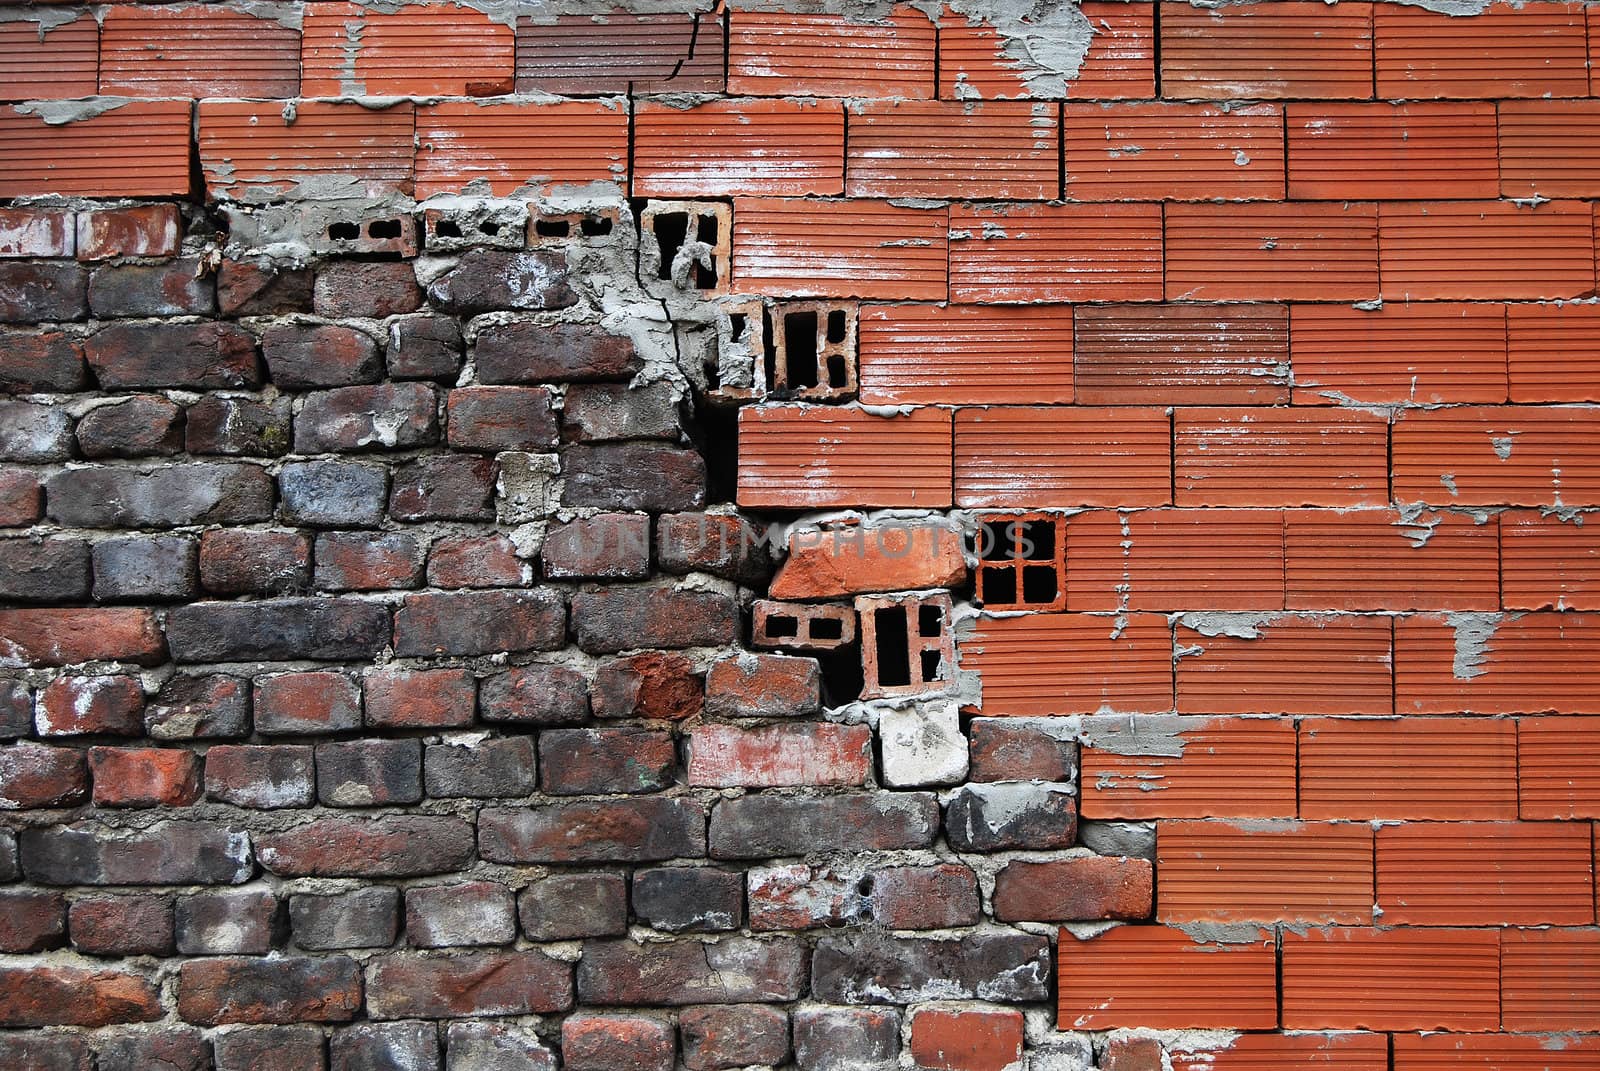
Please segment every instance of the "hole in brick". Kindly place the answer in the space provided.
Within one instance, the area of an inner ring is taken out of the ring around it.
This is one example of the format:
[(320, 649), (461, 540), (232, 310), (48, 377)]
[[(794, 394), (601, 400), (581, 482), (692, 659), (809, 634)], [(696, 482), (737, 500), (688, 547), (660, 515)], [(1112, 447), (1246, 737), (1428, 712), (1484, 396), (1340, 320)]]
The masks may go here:
[(835, 388), (843, 389), (849, 386), (849, 376), (847, 363), (843, 356), (835, 355), (827, 358), (827, 365), (829, 385)]
[(775, 638), (781, 638), (794, 637), (798, 635), (798, 619), (794, 617), (785, 615), (772, 615), (768, 617), (766, 627), (768, 635)]
[(359, 224), (345, 221), (330, 223), (327, 232), (329, 238), (338, 241), (352, 241), (360, 238), (360, 229)]
[(374, 239), (395, 239), (400, 238), (403, 232), (401, 222), (397, 219), (387, 219), (385, 220), (374, 220), (368, 226), (367, 230), (368, 236)]
[(435, 225), (435, 234), (440, 237), (449, 238), (461, 238), (463, 233), (460, 227), (455, 221), (440, 218)]
[(871, 896), (874, 886), (874, 879), (870, 874), (861, 878), (857, 884), (857, 891), (860, 896)]
[(784, 373), (780, 380), (790, 388), (803, 388), (818, 386), (817, 365), (817, 338), (818, 316), (813, 310), (785, 314), (784, 321), (785, 351), (783, 356), (785, 364)]
[(924, 605), (919, 608), (918, 618), (919, 624), (919, 634), (924, 637), (936, 638), (941, 635), (943, 627), (943, 614), (941, 608), (936, 605)]
[(748, 317), (742, 313), (729, 313), (730, 329), (730, 340), (734, 342), (744, 342), (746, 333), (748, 329)]
[(977, 553), (981, 560), (990, 561), (1009, 561), (1011, 549), (1011, 540), (1009, 530), (1013, 525), (1008, 521), (983, 521), (980, 526)]
[(536, 219), (534, 226), (536, 235), (541, 237), (554, 238), (562, 238), (570, 236), (571, 229), (569, 219)]
[(923, 681), (933, 681), (941, 679), (942, 658), (940, 652), (925, 650), (921, 652), (921, 673)]
[(1021, 538), (1017, 556), (1025, 560), (1049, 562), (1055, 559), (1056, 540), (1056, 527), (1052, 521), (1035, 520), (1019, 526), (1021, 530)]
[(1011, 603), (1016, 601), (1016, 581), (1014, 571), (1008, 570), (985, 570), (980, 575), (980, 592), (981, 601), (986, 604)]
[(1025, 566), (1022, 570), (1022, 601), (1029, 604), (1054, 603), (1059, 593), (1056, 571), (1053, 566)]
[(840, 640), (843, 635), (843, 621), (833, 618), (817, 618), (812, 621), (810, 632), (812, 638), (820, 640)]
[(876, 636), (877, 679), (879, 687), (902, 687), (911, 684), (909, 642), (906, 610), (902, 607), (883, 607), (873, 610)]
[(826, 335), (826, 342), (837, 344), (843, 343), (846, 337), (847, 323), (847, 317), (845, 311), (840, 308), (829, 312), (827, 320)]
[[(819, 664), (822, 684), (822, 698), (826, 706), (835, 707), (858, 700), (861, 696), (864, 684), (859, 645), (851, 644), (830, 650), (813, 653)], [(822, 624), (833, 626), (835, 632), (839, 632), (839, 622), (822, 619), (812, 619), (810, 633), (813, 638), (828, 638), (820, 636)]]
[(689, 217), (687, 213), (662, 213), (654, 216), (652, 221), (653, 229), (660, 255), (660, 263), (657, 270), (657, 279), (664, 280), (671, 280), (672, 265), (688, 236)]
[(480, 232), (488, 236), (497, 236), (500, 232), (501, 226), (498, 222), (491, 220), (485, 220), (479, 224), (478, 228)]
[[(707, 214), (699, 217), (696, 232), (697, 239), (714, 249), (718, 240), (717, 220), (714, 215)], [(697, 261), (694, 270), (696, 286), (702, 289), (714, 289), (717, 284), (717, 267), (715, 253), (708, 256), (711, 265), (710, 269)]]
[(586, 216), (580, 223), (580, 233), (587, 237), (598, 237), (610, 234), (612, 230), (613, 222), (611, 218), (603, 216)]

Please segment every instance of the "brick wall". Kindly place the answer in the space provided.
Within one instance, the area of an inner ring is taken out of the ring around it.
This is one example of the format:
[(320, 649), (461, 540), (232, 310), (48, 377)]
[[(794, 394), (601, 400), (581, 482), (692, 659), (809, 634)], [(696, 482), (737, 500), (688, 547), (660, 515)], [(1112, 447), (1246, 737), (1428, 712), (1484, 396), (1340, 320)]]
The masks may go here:
[(1580, 1070), (1600, 1066), (1597, 900), (1600, 403), (1595, 201), (1600, 200), (1600, 15), (1587, 4), (1082, 2), (1015, 20), (1006, 7), (674, 11), (324, 3), (24, 7), (0, 15), (0, 1065), (9, 1071), (874, 1071)]

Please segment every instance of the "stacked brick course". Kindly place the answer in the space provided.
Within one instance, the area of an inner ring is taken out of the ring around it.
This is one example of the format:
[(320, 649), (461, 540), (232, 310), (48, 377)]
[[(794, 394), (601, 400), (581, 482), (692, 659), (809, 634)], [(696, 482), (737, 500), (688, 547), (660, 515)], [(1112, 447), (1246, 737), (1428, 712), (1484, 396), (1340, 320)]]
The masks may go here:
[(1000, 7), (610, 12), (340, 3), (30, 7), (0, 18), (0, 1066), (26, 1071), (660, 1071), (721, 1069), (1019, 1071), (1572, 1069), (1599, 1064), (1597, 565), (1600, 12), (1580, 2), (1466, 5), (1089, 1), (1014, 20)]

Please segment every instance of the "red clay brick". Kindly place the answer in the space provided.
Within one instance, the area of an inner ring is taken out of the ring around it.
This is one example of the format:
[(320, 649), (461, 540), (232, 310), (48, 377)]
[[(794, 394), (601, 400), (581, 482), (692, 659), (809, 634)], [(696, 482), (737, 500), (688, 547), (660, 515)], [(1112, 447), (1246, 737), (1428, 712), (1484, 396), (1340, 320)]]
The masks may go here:
[[(1174, 718), (1142, 719), (1130, 740), (1120, 733), (1096, 743), (1093, 732), (1081, 750), (1082, 813), (1085, 818), (1293, 818), (1296, 813), (1295, 727), (1288, 719)], [(1152, 735), (1145, 743), (1136, 738), (1140, 727)]]
[(896, 206), (884, 201), (860, 200), (819, 202), (770, 198), (742, 198), (735, 201), (732, 278), (740, 293), (790, 297), (852, 297), (897, 300), (945, 300), (947, 289), (947, 210)]
[(1299, 746), (1301, 816), (1308, 819), (1493, 821), (1515, 819), (1517, 810), (1517, 779), (1514, 724), (1490, 719), (1408, 718), (1397, 720), (1356, 720), (1317, 718), (1302, 721)]
[(310, 97), (424, 95), (485, 96), (510, 92), (513, 81), (514, 34), (510, 27), (493, 21), (487, 14), (449, 4), (413, 4), (389, 14), (351, 3), (317, 3), (305, 12), (301, 58), (303, 95)]
[(1207, 1028), (1244, 1030), (1276, 1028), (1277, 1005), (1275, 940), (1268, 930), (1249, 943), (1209, 944), (1196, 941), (1181, 931), (1162, 927), (1122, 926), (1087, 941), (1062, 932), (1059, 947), (1059, 1018), (1061, 1028), (1099, 1030), (1128, 1026), (1162, 1029)]
[(982, 712), (987, 715), (1049, 716), (1100, 712), (1158, 712), (1172, 709), (1171, 640), (1165, 620), (1156, 614), (1130, 614), (1120, 618), (1078, 614), (1032, 614), (981, 621), (960, 644), (963, 664), (980, 672), (984, 682)]
[(1021, 403), (1065, 404), (1074, 401), (1073, 336), (1074, 309), (1064, 306), (993, 307), (946, 305), (875, 305), (861, 307), (858, 328), (861, 401), (868, 404), (988, 404)]
[(1286, 603), (1289, 609), (1361, 611), (1414, 610), (1496, 610), (1499, 605), (1500, 561), (1497, 518), (1482, 521), (1458, 515), (1426, 513), (1413, 516), (1385, 510), (1338, 512), (1323, 510), (1290, 510), (1285, 516)]
[(1569, 298), (1590, 294), (1596, 287), (1596, 268), (1593, 215), (1589, 204), (1562, 200), (1530, 207), (1505, 201), (1385, 203), (1378, 209), (1383, 299), (1398, 301), (1446, 299), (1476, 300)]
[(1398, 712), (1426, 714), (1457, 713), (1600, 713), (1595, 666), (1600, 655), (1600, 615), (1575, 612), (1542, 612), (1523, 614), (1481, 614), (1407, 617), (1396, 622), (1396, 699)]
[(1177, 821), (1159, 823), (1156, 858), (1161, 876), (1157, 917), (1164, 922), (1192, 921), (1335, 924), (1370, 924), (1373, 919), (1373, 830), (1362, 825), (1290, 822), (1249, 825), (1212, 821)]
[(950, 210), (949, 289), (952, 302), (1015, 303), (1160, 300), (1162, 286), (1162, 216), (1160, 206), (1139, 204), (953, 206)]
[(846, 192), (853, 197), (995, 198), (1045, 200), (1059, 195), (1057, 110), (1053, 105), (1003, 102), (869, 101), (850, 104)]
[(936, 30), (927, 15), (902, 5), (880, 20), (865, 21), (824, 14), (791, 14), (734, 9), (730, 16), (728, 43), (728, 93), (755, 96), (803, 96), (924, 99), (933, 96), (936, 55)]
[(1173, 1071), (1271, 1071), (1278, 1068), (1310, 1066), (1336, 1071), (1389, 1071), (1388, 1035), (1372, 1033), (1312, 1033), (1308, 1034), (1240, 1034), (1219, 1048), (1171, 1046), (1168, 1055)]
[(943, 99), (1050, 99), (1062, 96), (1074, 100), (1142, 99), (1154, 96), (1154, 10), (1151, 4), (1085, 1), (1079, 8), (1096, 30), (1076, 77), (1064, 82), (1050, 71), (1031, 69), (1008, 53), (1006, 40), (981, 18), (961, 16), (947, 8), (939, 28), (939, 96)]
[(1394, 1071), (1579, 1071), (1593, 1065), (1600, 1053), (1600, 1038), (1569, 1034), (1557, 1039), (1542, 1035), (1432, 1033), (1434, 1034), (1393, 1034)]
[(1333, 8), (1320, 3), (1290, 1), (1264, 6), (1242, 5), (1204, 10), (1185, 3), (1163, 2), (1160, 9), (1162, 91), (1170, 97), (1215, 99), (1370, 99), (1373, 95), (1372, 41), (1372, 3), (1345, 3)]
[(724, 85), (724, 33), (720, 13), (667, 13), (638, 15), (615, 9), (598, 21), (589, 15), (521, 16), (517, 23), (517, 93), (538, 90), (572, 96), (670, 91), (721, 93)]
[(62, 24), (46, 29), (43, 21), (13, 21), (0, 25), (0, 69), (7, 71), (7, 84), (0, 92), (9, 100), (68, 99), (95, 95), (100, 27), (91, 15), (81, 15)]
[(292, 124), (285, 118), (281, 104), (243, 101), (206, 101), (199, 105), (199, 153), (209, 192), (217, 198), (273, 198), (292, 195), (304, 184), (332, 175), (353, 180), (351, 196), (377, 197), (411, 190), (413, 169), (414, 105), (406, 102), (375, 110), (347, 101), (299, 101)]
[(1499, 938), (1495, 930), (1433, 929), (1330, 929), (1282, 936), (1282, 1022), (1285, 1029), (1493, 1030), (1499, 1022)]
[(147, 197), (186, 196), (190, 190), (189, 153), (191, 103), (187, 101), (131, 102), (101, 114), (60, 126), (47, 125), (37, 116), (24, 114), (11, 106), (0, 107), (0, 157), (7, 161), (6, 172), (0, 176), (0, 198), (49, 194), (96, 197)]
[(1152, 409), (999, 407), (984, 409), (961, 409), (955, 417), (955, 492), (957, 504), (966, 507), (1015, 508), (1089, 506), (1150, 506), (1167, 504), (1171, 498), (1169, 422), (1163, 411)]
[(1393, 428), (1392, 490), (1397, 500), (1456, 506), (1547, 505), (1586, 506), (1600, 504), (1600, 440), (1596, 437), (1597, 417), (1593, 409), (1516, 407), (1465, 407), (1408, 413), (1398, 416)]
[(1380, 404), (1503, 403), (1507, 398), (1507, 355), (1505, 309), (1502, 305), (1478, 303), (1391, 304), (1378, 309), (1359, 309), (1337, 305), (1296, 305), (1290, 318), (1290, 345), (1295, 381), (1294, 404)]
[(1417, 8), (1383, 3), (1375, 5), (1375, 62), (1377, 94), (1384, 98), (1430, 98), (1563, 97), (1588, 95), (1586, 37), (1582, 3), (1495, 3), (1465, 19)]
[(87, 755), (94, 783), (93, 798), (95, 805), (139, 807), (183, 807), (194, 803), (201, 795), (201, 761), (195, 753), (177, 749), (91, 747)]
[(1251, 615), (1243, 622), (1216, 622), (1198, 613), (1180, 618), (1175, 633), (1176, 650), (1181, 654), (1176, 669), (1177, 709), (1182, 713), (1213, 714), (1387, 714), (1393, 710), (1390, 619), (1381, 616), (1281, 617)]
[(1499, 128), (1500, 195), (1507, 197), (1600, 197), (1600, 100), (1539, 100), (1535, 101), (1500, 101), (1497, 106)]
[(690, 734), (688, 774), (690, 785), (720, 787), (775, 787), (864, 784), (871, 768), (871, 728), (863, 725), (845, 725), (824, 722), (777, 724), (749, 729), (726, 725), (702, 725)]
[(456, 192), (472, 181), (486, 181), (492, 194), (504, 197), (528, 185), (580, 185), (627, 181), (627, 117), (620, 109), (596, 102), (442, 102), (417, 108), (416, 197)]
[(739, 418), (739, 504), (746, 506), (891, 506), (948, 507), (951, 502), (951, 425), (948, 411), (922, 407), (903, 417), (877, 417), (862, 411), (800, 406), (773, 406), (742, 409)]
[[(648, 197), (680, 196), (700, 197), (742, 194), (771, 196), (836, 195), (844, 192), (845, 115), (840, 101), (715, 100), (684, 107), (645, 101), (638, 105), (634, 120), (634, 195)], [(626, 117), (618, 113), (625, 129)]]
[(1583, 823), (1410, 823), (1379, 828), (1376, 845), (1377, 908), (1385, 926), (1518, 925), (1588, 925), (1595, 920), (1595, 892), (1590, 831)]
[(1525, 820), (1552, 819), (1563, 820), (1600, 818), (1600, 735), (1593, 733), (1593, 720), (1585, 717), (1544, 717), (1519, 719), (1518, 727), (1519, 816)]
[(1600, 610), (1600, 527), (1563, 520), (1532, 511), (1511, 511), (1500, 515), (1501, 598), (1508, 610)]
[(1194, 409), (1178, 411), (1175, 418), (1175, 503), (1181, 506), (1337, 507), (1378, 506), (1388, 501), (1388, 422), (1383, 416), (1355, 410)]
[(1324, 301), (1373, 299), (1379, 295), (1379, 211), (1373, 204), (1294, 204), (1169, 205), (1166, 209), (1166, 299), (1173, 300), (1206, 299), (1232, 301), (1299, 299)]
[(890, 525), (848, 525), (791, 532), (788, 555), (767, 591), (773, 599), (825, 599), (854, 594), (958, 586), (967, 575), (960, 534), (945, 524), (904, 521)]
[(1015, 1066), (1022, 1056), (1024, 1041), (1023, 1013), (1013, 1009), (996, 1009), (991, 1011), (924, 1008), (913, 1013), (911, 1020), (910, 1052), (919, 1067), (947, 1071), (1002, 1071)]
[(243, 11), (231, 11), (212, 5), (171, 8), (149, 8), (119, 5), (107, 8), (102, 21), (99, 72), (100, 93), (141, 97), (229, 97), (290, 98), (299, 96), (301, 35), (295, 28)]
[(1158, 509), (1133, 511), (1095, 511), (1076, 515), (1066, 522), (1068, 608), (1075, 611), (1151, 610), (1167, 612), (1199, 607), (1214, 610), (1278, 610), (1284, 607), (1283, 517), (1279, 511)]
[(1540, 929), (1527, 930), (1505, 929), (1501, 933), (1501, 991), (1503, 1028), (1510, 1031), (1596, 1031), (1600, 1026), (1600, 932), (1593, 930)]
[(1280, 200), (1286, 195), (1282, 109), (1274, 104), (1227, 108), (1200, 104), (1154, 103), (1118, 105), (1067, 105), (1064, 111), (1063, 133), (1066, 173), (1065, 195), (1069, 200), (1094, 201), (1149, 200)]
[(1492, 103), (1396, 104), (1290, 105), (1287, 110), (1289, 196), (1296, 199), (1356, 200), (1496, 197), (1500, 191), (1495, 107)]
[(1272, 404), (1289, 401), (1290, 322), (1288, 309), (1280, 305), (1182, 305), (1081, 306), (1075, 310), (1075, 364), (1076, 402), (1089, 405), (1185, 405)]
[(1510, 399), (1513, 403), (1544, 402), (1555, 403), (1600, 401), (1600, 306), (1581, 304), (1514, 304), (1507, 307), (1508, 367)]

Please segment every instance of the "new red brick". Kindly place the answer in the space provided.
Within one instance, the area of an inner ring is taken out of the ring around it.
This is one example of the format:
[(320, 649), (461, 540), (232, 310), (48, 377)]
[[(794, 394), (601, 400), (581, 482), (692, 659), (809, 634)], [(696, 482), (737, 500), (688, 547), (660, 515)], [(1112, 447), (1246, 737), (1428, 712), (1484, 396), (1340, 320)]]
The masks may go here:
[(1313, 617), (1245, 615), (1243, 620), (1217, 620), (1203, 613), (1180, 617), (1174, 638), (1179, 656), (1176, 672), (1177, 709), (1184, 714), (1386, 714), (1392, 712), (1393, 694), (1390, 620), (1386, 617), (1346, 615)]
[(861, 400), (868, 404), (952, 404), (1069, 403), (1073, 401), (1073, 310), (1065, 306), (1007, 307), (908, 304), (863, 306), (859, 312), (858, 331)]
[(1595, 920), (1595, 891), (1590, 830), (1579, 823), (1502, 823), (1408, 823), (1379, 828), (1376, 845), (1376, 905), (1384, 925), (1411, 926), (1587, 925)]
[(1067, 105), (1064, 111), (1063, 134), (1066, 174), (1065, 196), (1074, 201), (1154, 200), (1281, 200), (1285, 193), (1283, 110), (1274, 104), (1226, 108), (1198, 104), (1156, 103), (1117, 105)]
[(1167, 504), (1171, 499), (1169, 422), (1164, 411), (1152, 409), (997, 407), (961, 409), (956, 415), (954, 476), (956, 504), (966, 507), (1019, 508), (1087, 506), (1151, 506)]
[(1499, 936), (1495, 930), (1435, 929), (1330, 929), (1282, 936), (1282, 1022), (1285, 1029), (1494, 1030), (1499, 1024)]
[(1467, 614), (1407, 617), (1396, 622), (1396, 698), (1397, 712), (1427, 714), (1468, 712), (1491, 714), (1520, 713), (1600, 713), (1600, 695), (1596, 694), (1595, 660), (1600, 654), (1600, 615), (1575, 612), (1519, 614)]
[(133, 101), (61, 126), (47, 125), (40, 116), (25, 114), (13, 106), (0, 107), (0, 157), (7, 161), (6, 173), (0, 177), (0, 198), (48, 194), (102, 198), (187, 196), (189, 192), (190, 101)]
[(67, 99), (92, 96), (97, 92), (97, 76), (99, 28), (93, 16), (77, 16), (60, 25), (46, 27), (44, 20), (29, 21), (17, 20), (0, 25), (0, 67), (7, 71), (7, 85), (2, 92), (7, 99), (24, 100)]
[(232, 97), (291, 98), (299, 95), (301, 37), (297, 29), (245, 11), (229, 11), (213, 5), (166, 8), (115, 5), (107, 9), (102, 18), (98, 89), (101, 93), (139, 97)]
[(1319, 924), (1369, 924), (1373, 919), (1373, 830), (1358, 824), (1284, 822), (1250, 825), (1211, 821), (1177, 821), (1159, 823), (1156, 860), (1161, 874), (1157, 917), (1164, 922), (1289, 922)]
[(301, 58), (303, 96), (311, 97), (469, 95), (497, 95), (512, 90), (514, 35), (510, 26), (493, 21), (488, 14), (447, 4), (412, 4), (389, 14), (352, 3), (319, 3), (305, 12)]
[(868, 101), (850, 104), (846, 192), (853, 197), (1005, 198), (1042, 200), (1056, 197), (1059, 192), (1057, 112), (1053, 105), (1003, 102)]
[(963, 665), (976, 670), (984, 681), (982, 711), (987, 715), (1051, 716), (1109, 711), (1134, 713), (1166, 711), (1172, 709), (1171, 640), (1166, 620), (1156, 614), (1131, 614), (1121, 618), (1081, 614), (1034, 614), (981, 620), (960, 645)]
[(1172, 1), (1160, 4), (1161, 87), (1164, 95), (1194, 99), (1369, 99), (1373, 96), (1372, 23), (1373, 3), (1347, 3), (1332, 7), (1323, 4), (1291, 0), (1265, 6), (1240, 5), (1206, 9)]
[(1206, 299), (1232, 301), (1299, 299), (1324, 301), (1373, 299), (1379, 295), (1379, 213), (1376, 205), (1355, 203), (1330, 204), (1173, 204), (1166, 208), (1166, 299), (1171, 300)]
[(1066, 525), (1067, 559), (1067, 607), (1074, 611), (1150, 610), (1168, 612), (1198, 606), (1213, 610), (1276, 610), (1284, 608), (1283, 516), (1279, 511), (1154, 509), (1134, 511), (1091, 511), (1069, 518)]
[(951, 504), (951, 419), (948, 411), (921, 407), (904, 416), (880, 417), (856, 410), (800, 406), (772, 406), (741, 409), (739, 420), (739, 504), (745, 506), (915, 506), (940, 509)]
[(1517, 818), (1517, 772), (1514, 723), (1490, 719), (1416, 718), (1366, 720), (1321, 718), (1302, 721), (1299, 744), (1300, 814), (1307, 819), (1492, 821)]
[(1529, 930), (1506, 929), (1501, 931), (1501, 991), (1503, 1028), (1509, 1031), (1594, 1031), (1600, 1028), (1600, 931), (1551, 929)]
[(1524, 820), (1553, 819), (1563, 820), (1600, 818), (1600, 734), (1593, 733), (1593, 720), (1585, 717), (1552, 717), (1520, 718), (1518, 725), (1519, 816)]
[(724, 85), (724, 31), (720, 12), (636, 14), (614, 9), (602, 21), (585, 14), (522, 16), (517, 21), (517, 93), (539, 90), (573, 96), (671, 91), (720, 93)]
[(1495, 106), (1489, 103), (1405, 104), (1290, 105), (1287, 110), (1289, 196), (1296, 199), (1387, 199), (1496, 197), (1499, 187)]
[(1390, 304), (1373, 310), (1337, 305), (1296, 305), (1291, 314), (1290, 337), (1296, 404), (1380, 404), (1503, 403), (1507, 397), (1507, 350), (1504, 306), (1479, 303)]
[(1402, 514), (1385, 510), (1338, 512), (1323, 510), (1291, 510), (1285, 515), (1286, 603), (1289, 609), (1363, 611), (1414, 610), (1496, 610), (1499, 604), (1500, 561), (1497, 518), (1478, 519), (1452, 514)]
[(1396, 1071), (1579, 1071), (1592, 1065), (1600, 1054), (1600, 1038), (1569, 1034), (1556, 1037), (1546, 1035), (1430, 1033), (1432, 1034), (1393, 1034), (1393, 1066)]
[(382, 197), (387, 194), (411, 192), (415, 128), (414, 104), (406, 101), (375, 110), (350, 101), (299, 101), (294, 108), (292, 123), (279, 103), (218, 100), (199, 105), (198, 149), (209, 192), (215, 197), (238, 199), (273, 199), (292, 195), (336, 175), (352, 196)]
[(1583, 506), (1600, 504), (1600, 441), (1595, 434), (1600, 419), (1592, 409), (1520, 407), (1465, 407), (1406, 413), (1397, 417), (1393, 430), (1393, 492), (1396, 500), (1456, 506), (1552, 505)]
[(1355, 410), (1223, 409), (1188, 409), (1176, 412), (1174, 462), (1176, 502), (1179, 506), (1337, 507), (1376, 506), (1388, 502), (1388, 422), (1383, 416)]
[(1557, 201), (1533, 206), (1501, 201), (1438, 202), (1384, 203), (1379, 209), (1379, 236), (1383, 299), (1397, 301), (1447, 299), (1475, 300), (1572, 298), (1595, 291), (1596, 273), (1593, 213), (1585, 202)]
[(806, 96), (923, 99), (933, 96), (936, 55), (936, 30), (926, 14), (903, 5), (879, 20), (858, 20), (828, 14), (791, 14), (737, 9), (730, 15), (728, 39), (728, 93), (756, 96)]
[(1581, 524), (1531, 511), (1508, 511), (1500, 516), (1501, 595), (1504, 607), (1511, 610), (1600, 610), (1600, 526)]
[(1207, 1028), (1245, 1030), (1277, 1027), (1276, 943), (1269, 930), (1247, 943), (1210, 944), (1197, 941), (1179, 930), (1162, 927), (1122, 926), (1085, 941), (1063, 931), (1059, 945), (1059, 1023), (1063, 1029), (1096, 1030), (1135, 1026), (1158, 1029)]
[(1600, 100), (1539, 100), (1535, 101), (1501, 101), (1497, 106), (1499, 120), (1500, 194), (1506, 197), (1594, 197), (1600, 194)]
[(742, 194), (774, 196), (836, 195), (844, 192), (845, 119), (842, 101), (755, 100), (708, 100), (689, 107), (646, 101), (637, 106), (634, 121), (634, 195), (648, 197), (700, 197)]
[(1058, 73), (1020, 61), (1014, 56), (1020, 47), (997, 32), (991, 23), (976, 15), (963, 16), (947, 8), (939, 28), (939, 96), (943, 99), (1049, 99), (1063, 96), (1073, 100), (1141, 99), (1154, 96), (1155, 19), (1152, 4), (1086, 1), (1079, 6), (1096, 31), (1075, 77), (1065, 81)]
[(527, 186), (585, 185), (590, 183), (627, 182), (627, 115), (619, 108), (596, 102), (567, 101), (486, 103), (473, 101), (432, 103), (417, 109), (416, 197), (458, 192), (470, 182), (486, 182), (493, 195), (506, 196)]
[(1540, 402), (1558, 403), (1600, 401), (1600, 322), (1600, 306), (1584, 304), (1514, 304), (1507, 307), (1508, 377), (1512, 403)]
[(1075, 310), (1075, 364), (1076, 402), (1089, 405), (1272, 404), (1289, 401), (1290, 322), (1288, 309), (1280, 305), (1219, 305), (1177, 304), (1080, 307)]
[(947, 210), (896, 206), (885, 201), (863, 200), (817, 202), (770, 198), (742, 198), (736, 201), (734, 215), (732, 279), (739, 292), (784, 297), (845, 297), (943, 301), (946, 295), (948, 229)]
[(1588, 96), (1586, 34), (1582, 3), (1501, 3), (1494, 3), (1466, 19), (1408, 6), (1375, 4), (1375, 61), (1377, 94), (1384, 98), (1468, 98)]
[(1259, 719), (1171, 717), (1144, 719), (1128, 733), (1090, 733), (1081, 751), (1082, 814), (1086, 818), (1293, 818), (1296, 813), (1295, 727), (1286, 719)]
[(954, 206), (950, 209), (949, 286), (951, 301), (981, 303), (1015, 303), (1160, 300), (1162, 293), (1162, 214), (1160, 206), (1140, 204), (1034, 204), (1030, 205)]

